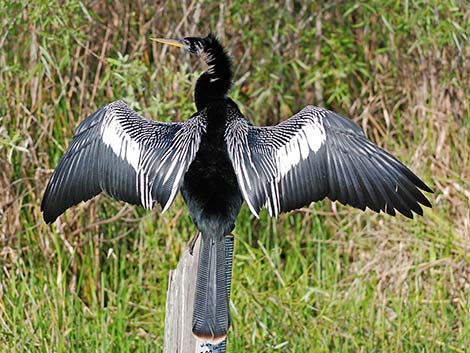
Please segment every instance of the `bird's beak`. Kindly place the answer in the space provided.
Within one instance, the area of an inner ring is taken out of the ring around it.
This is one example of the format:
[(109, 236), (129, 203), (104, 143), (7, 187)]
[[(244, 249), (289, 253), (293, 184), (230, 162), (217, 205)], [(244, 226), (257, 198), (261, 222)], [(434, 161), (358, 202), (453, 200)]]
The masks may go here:
[(180, 48), (184, 48), (184, 45), (182, 41), (180, 40), (171, 39), (159, 38), (150, 38), (151, 40), (156, 41), (161, 43), (166, 44), (173, 46), (175, 46)]

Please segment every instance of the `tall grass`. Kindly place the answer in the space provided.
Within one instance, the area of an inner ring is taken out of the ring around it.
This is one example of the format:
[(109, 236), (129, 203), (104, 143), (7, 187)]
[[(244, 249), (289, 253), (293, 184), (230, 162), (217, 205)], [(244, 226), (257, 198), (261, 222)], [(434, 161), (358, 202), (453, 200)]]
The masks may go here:
[(470, 346), (470, 132), (470, 45), (470, 10), (464, 1), (325, 1), (315, 5), (309, 2), (243, 1), (83, 2), (76, 0), (0, 1), (0, 307), (0, 350), (7, 352), (79, 352), (84, 351), (147, 352), (162, 351), (164, 310), (168, 270), (174, 267), (195, 229), (180, 198), (165, 215), (132, 207), (103, 196), (70, 210), (50, 227), (43, 223), (39, 205), (45, 185), (72, 137), (77, 124), (102, 105), (122, 97), (140, 113), (164, 121), (185, 121), (194, 111), (192, 94), (196, 77), (204, 68), (187, 54), (150, 42), (148, 37), (179, 37), (217, 32), (233, 55), (236, 75), (232, 95), (246, 115), (257, 124), (274, 124), (308, 104), (322, 105), (355, 119), (375, 142), (397, 156), (434, 188), (433, 207), (414, 220), (363, 212), (325, 201), (271, 221), (264, 212), (259, 220), (253, 218), (247, 208), (243, 208), (237, 222), (231, 307), (233, 322), (228, 341), (229, 352), (465, 352)]

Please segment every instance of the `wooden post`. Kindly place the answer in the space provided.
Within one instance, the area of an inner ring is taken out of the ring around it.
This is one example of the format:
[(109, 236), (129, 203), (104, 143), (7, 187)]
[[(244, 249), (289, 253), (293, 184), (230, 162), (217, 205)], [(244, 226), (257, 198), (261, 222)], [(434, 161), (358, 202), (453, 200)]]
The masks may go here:
[[(167, 295), (165, 324), (164, 345), (163, 353), (225, 353), (226, 340), (216, 345), (211, 344), (197, 340), (192, 333), (192, 319), (195, 293), (196, 279), (196, 275), (198, 267), (200, 242), (200, 236), (194, 245), (192, 256), (186, 249), (176, 269), (169, 272), (169, 281)], [(233, 235), (226, 235), (226, 268), (227, 292), (230, 296), (231, 273), (232, 269), (233, 243)]]

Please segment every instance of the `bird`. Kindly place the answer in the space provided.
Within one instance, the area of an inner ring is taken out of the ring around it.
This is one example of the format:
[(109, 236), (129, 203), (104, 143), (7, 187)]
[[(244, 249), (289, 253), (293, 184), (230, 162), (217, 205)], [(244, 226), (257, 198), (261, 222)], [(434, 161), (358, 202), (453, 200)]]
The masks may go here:
[(257, 218), (264, 207), (270, 216), (276, 217), (281, 213), (295, 210), (326, 198), (363, 210), (367, 208), (394, 216), (398, 212), (411, 219), (414, 214), (423, 215), (422, 206), (431, 207), (431, 203), (422, 192), (434, 192), (422, 180), (396, 158), (369, 140), (363, 131), (353, 120), (324, 108), (308, 105), (286, 120), (274, 126), (255, 126), (246, 118), (237, 105), (228, 95), (232, 85), (232, 59), (219, 39), (211, 32), (206, 37), (187, 37), (180, 39), (152, 38), (158, 42), (180, 48), (200, 58), (208, 67), (197, 80), (194, 93), (196, 112), (185, 122), (159, 122), (142, 117), (120, 99), (102, 107), (79, 124), (69, 146), (54, 171), (46, 187), (41, 205), (44, 221), (50, 224), (70, 207), (104, 192), (113, 198), (150, 209), (157, 203), (166, 211), (180, 192), (201, 238), (200, 257), (197, 273), (192, 328), (194, 336), (209, 342), (219, 342), (226, 337), (230, 324), (229, 299), (225, 279), (225, 236), (232, 232), (241, 207), (244, 202)]

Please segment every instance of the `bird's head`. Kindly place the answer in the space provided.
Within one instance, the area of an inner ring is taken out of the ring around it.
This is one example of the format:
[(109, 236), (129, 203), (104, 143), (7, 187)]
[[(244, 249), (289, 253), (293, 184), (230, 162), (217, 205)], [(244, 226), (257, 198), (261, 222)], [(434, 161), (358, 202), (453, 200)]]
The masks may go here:
[(196, 84), (195, 93), (195, 97), (196, 105), (199, 110), (203, 109), (211, 100), (223, 98), (230, 90), (232, 79), (232, 66), (231, 59), (218, 39), (211, 33), (206, 37), (186, 37), (182, 39), (151, 38), (155, 41), (184, 49), (188, 52), (202, 59), (207, 66), (206, 70), (199, 78)]
[(158, 42), (181, 48), (192, 54), (202, 58), (206, 63), (210, 63), (219, 52), (224, 50), (222, 46), (215, 36), (211, 33), (206, 37), (186, 37), (182, 39), (153, 38), (150, 39)]

